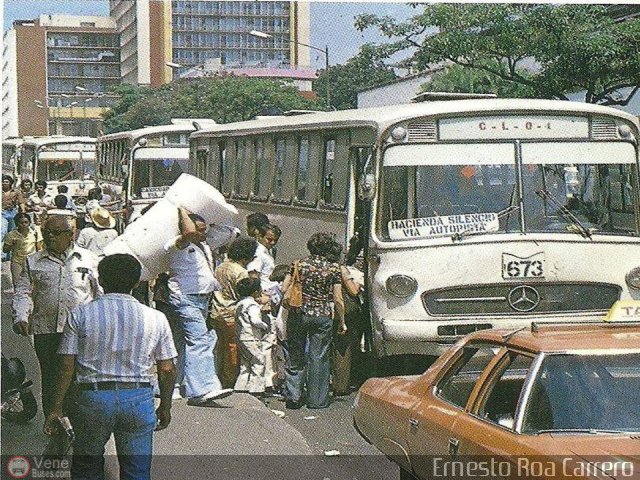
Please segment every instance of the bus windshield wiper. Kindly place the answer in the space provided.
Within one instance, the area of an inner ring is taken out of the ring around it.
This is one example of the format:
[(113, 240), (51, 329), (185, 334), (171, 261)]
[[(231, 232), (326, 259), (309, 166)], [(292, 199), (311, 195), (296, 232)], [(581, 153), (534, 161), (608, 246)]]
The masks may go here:
[(547, 200), (557, 207), (564, 218), (572, 224), (578, 228), (578, 232), (585, 238), (591, 238), (591, 233), (577, 217), (565, 206), (561, 204), (558, 200), (553, 197), (549, 191), (544, 189), (534, 192), (545, 201)]
[[(477, 231), (474, 229), (470, 228), (460, 232), (456, 233), (451, 236), (452, 241), (460, 241), (466, 236), (485, 234), (487, 232), (481, 231)], [(504, 216), (511, 214), (512, 212), (520, 209), (520, 205), (511, 205), (500, 211), (496, 213), (498, 219)]]

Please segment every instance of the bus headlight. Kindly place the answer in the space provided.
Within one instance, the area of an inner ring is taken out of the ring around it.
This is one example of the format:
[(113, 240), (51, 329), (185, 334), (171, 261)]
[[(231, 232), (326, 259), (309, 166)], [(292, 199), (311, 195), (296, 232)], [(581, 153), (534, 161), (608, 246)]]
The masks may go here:
[(386, 283), (386, 290), (392, 295), (401, 298), (409, 297), (415, 293), (417, 289), (417, 281), (411, 276), (396, 274), (387, 278)]
[(640, 290), (640, 267), (637, 267), (628, 272), (625, 278), (627, 285), (632, 289), (636, 290)]

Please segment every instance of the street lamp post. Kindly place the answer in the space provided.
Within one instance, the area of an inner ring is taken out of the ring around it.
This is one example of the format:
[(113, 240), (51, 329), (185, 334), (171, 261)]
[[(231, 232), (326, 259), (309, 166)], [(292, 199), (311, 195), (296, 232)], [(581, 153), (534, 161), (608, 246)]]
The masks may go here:
[[(326, 104), (327, 110), (331, 110), (331, 91), (330, 87), (329, 66), (329, 50), (327, 45), (324, 49), (322, 48), (304, 43), (290, 39), (287, 40), (290, 42), (299, 45), (305, 46), (309, 48), (320, 52), (324, 54), (325, 58), (325, 73), (327, 77), (326, 86)], [(273, 37), (273, 35), (260, 31), (256, 30), (251, 30), (249, 34), (258, 38), (268, 39)]]

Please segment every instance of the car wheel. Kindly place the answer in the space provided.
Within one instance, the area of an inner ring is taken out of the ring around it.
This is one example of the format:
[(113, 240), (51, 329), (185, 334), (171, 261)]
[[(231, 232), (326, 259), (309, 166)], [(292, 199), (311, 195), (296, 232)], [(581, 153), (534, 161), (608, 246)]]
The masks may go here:
[(402, 480), (419, 480), (413, 474), (402, 468), (400, 468), (400, 472), (399, 479)]

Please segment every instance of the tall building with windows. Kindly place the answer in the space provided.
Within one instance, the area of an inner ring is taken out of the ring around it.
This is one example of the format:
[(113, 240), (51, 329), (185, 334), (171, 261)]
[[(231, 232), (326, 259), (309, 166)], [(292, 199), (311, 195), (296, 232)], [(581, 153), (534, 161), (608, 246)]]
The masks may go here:
[[(110, 0), (110, 11), (117, 24), (121, 41), (123, 82), (157, 86), (168, 82), (192, 68), (210, 63), (231, 67), (308, 68), (310, 60), (309, 48), (301, 44), (309, 44), (309, 2), (272, 1), (148, 0)], [(249, 33), (255, 30), (266, 34), (271, 38), (259, 38)]]
[(27, 21), (17, 20), (4, 36), (4, 47), (3, 84), (8, 86), (4, 91), (2, 137), (63, 134), (96, 136), (101, 128), (103, 112), (115, 101), (115, 96), (106, 92), (110, 87), (120, 83), (120, 44), (115, 22), (110, 17), (53, 15), (41, 15), (38, 19)]

